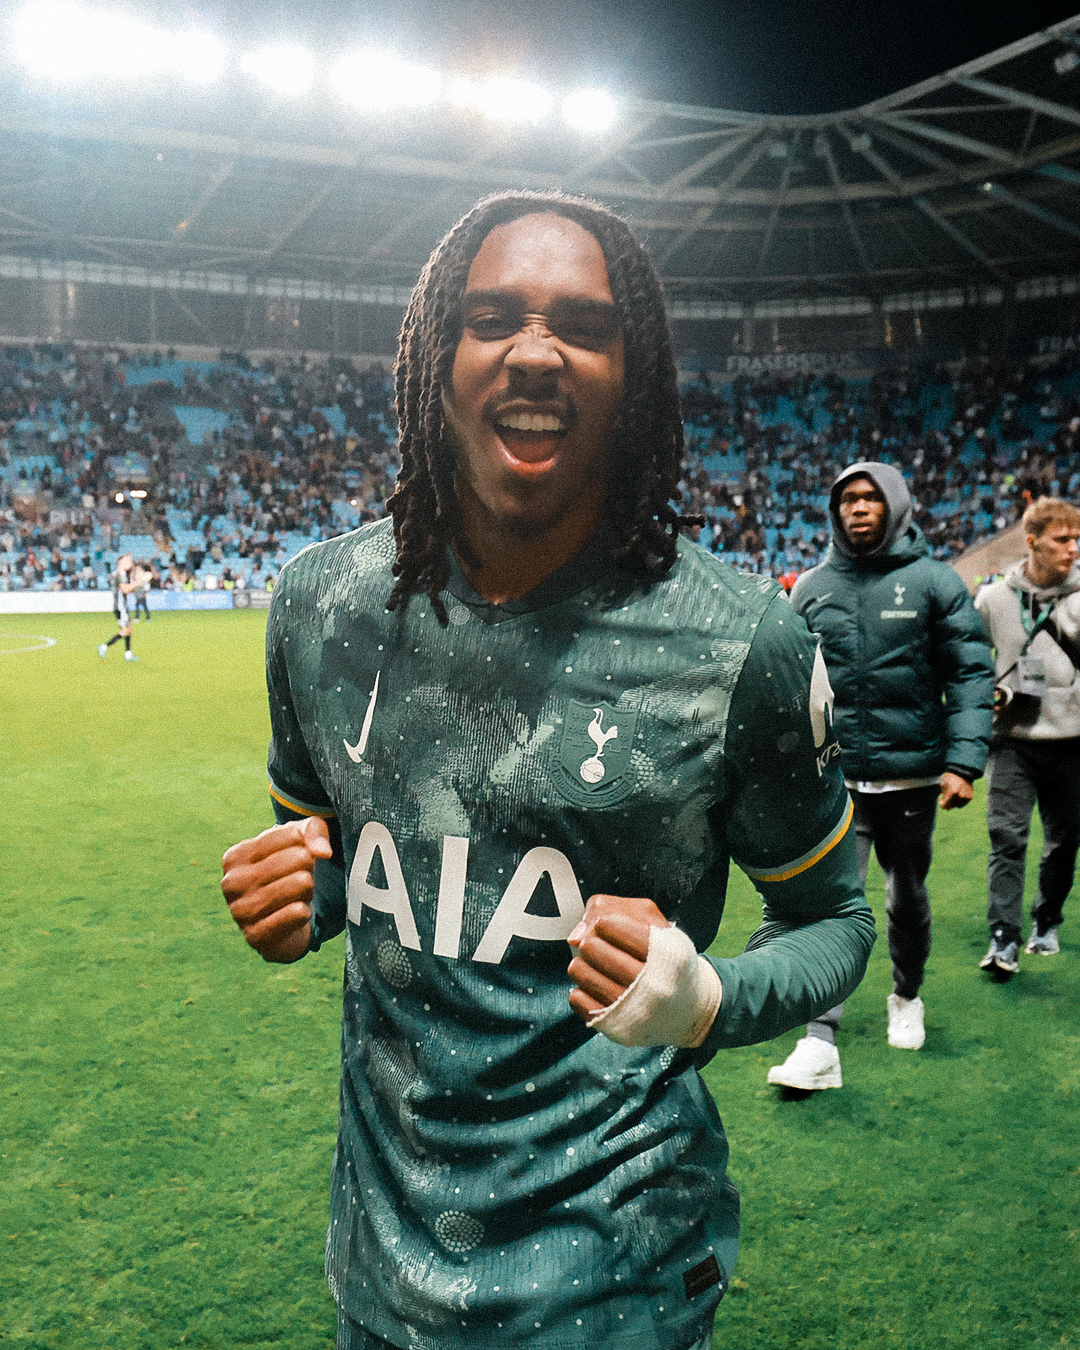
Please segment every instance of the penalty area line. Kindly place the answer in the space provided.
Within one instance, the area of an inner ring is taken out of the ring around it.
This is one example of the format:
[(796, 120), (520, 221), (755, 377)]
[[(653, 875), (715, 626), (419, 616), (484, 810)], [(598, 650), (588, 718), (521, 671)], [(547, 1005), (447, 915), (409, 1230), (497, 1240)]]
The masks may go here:
[[(0, 633), (0, 655), (19, 654), (41, 650), (57, 645), (57, 639), (42, 635), (5, 633)], [(8, 646), (9, 642), (29, 642), (33, 645), (15, 646)]]

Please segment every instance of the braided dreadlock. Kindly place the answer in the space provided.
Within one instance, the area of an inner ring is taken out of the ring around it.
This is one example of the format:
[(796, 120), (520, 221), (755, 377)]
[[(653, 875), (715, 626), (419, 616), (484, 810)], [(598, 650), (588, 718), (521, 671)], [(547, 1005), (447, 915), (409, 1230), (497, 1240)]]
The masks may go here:
[(608, 481), (605, 514), (619, 543), (613, 556), (625, 570), (646, 582), (667, 572), (675, 561), (678, 526), (704, 522), (680, 516), (670, 504), (677, 496), (682, 464), (683, 434), (676, 373), (659, 281), (653, 265), (625, 222), (596, 202), (557, 193), (513, 192), (493, 195), (481, 201), (442, 238), (421, 273), (402, 324), (395, 376), (400, 435), (401, 471), (387, 506), (393, 517), (398, 556), (392, 570), (397, 579), (386, 604), (392, 611), (413, 592), (425, 591), (441, 624), (447, 619), (440, 595), (448, 576), (447, 546), (453, 543), (468, 564), (478, 565), (461, 534), (455, 483), (456, 455), (443, 417), (442, 390), (448, 386), (461, 330), (460, 307), (470, 267), (488, 234), (498, 226), (530, 214), (549, 212), (574, 220), (597, 240), (603, 253), (625, 347), (625, 393), (618, 414), (610, 463), (618, 468)]

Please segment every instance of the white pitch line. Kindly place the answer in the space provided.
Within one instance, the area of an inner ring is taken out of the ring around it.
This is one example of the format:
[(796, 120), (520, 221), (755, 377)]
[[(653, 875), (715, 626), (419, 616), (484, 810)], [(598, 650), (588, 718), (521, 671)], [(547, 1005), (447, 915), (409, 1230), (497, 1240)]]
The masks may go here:
[(8, 633), (0, 633), (0, 643), (9, 640), (19, 641), (32, 640), (35, 645), (10, 648), (0, 646), (0, 655), (25, 653), (44, 649), (57, 645), (57, 639), (41, 635), (18, 634)]

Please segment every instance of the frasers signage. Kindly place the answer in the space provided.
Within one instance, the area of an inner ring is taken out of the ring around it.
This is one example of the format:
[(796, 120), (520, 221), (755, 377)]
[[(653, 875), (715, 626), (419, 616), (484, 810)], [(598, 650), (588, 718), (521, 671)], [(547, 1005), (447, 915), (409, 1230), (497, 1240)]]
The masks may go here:
[(1036, 357), (1054, 356), (1059, 354), (1080, 351), (1080, 334), (1072, 334), (1065, 336), (1043, 336), (1038, 340), (1035, 353)]
[(734, 354), (727, 358), (726, 369), (730, 374), (756, 376), (774, 373), (781, 374), (819, 374), (854, 370), (877, 362), (869, 362), (865, 355), (853, 352), (835, 353), (804, 352), (800, 353), (774, 353), (758, 355)]
[(232, 603), (234, 608), (244, 608), (269, 609), (272, 597), (272, 592), (264, 589), (254, 588), (247, 589), (233, 589), (232, 594)]

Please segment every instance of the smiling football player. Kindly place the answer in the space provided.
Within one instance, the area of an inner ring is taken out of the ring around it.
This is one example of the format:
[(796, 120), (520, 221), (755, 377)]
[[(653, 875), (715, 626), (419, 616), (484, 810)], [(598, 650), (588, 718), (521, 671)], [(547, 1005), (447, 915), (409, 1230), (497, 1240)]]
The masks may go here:
[[(334, 1161), (327, 1266), (342, 1350), (495, 1350), (525, 1344), (561, 1350), (677, 1350), (710, 1345), (714, 1311), (731, 1278), (738, 1240), (738, 1195), (726, 1176), (727, 1140), (698, 1070), (719, 1050), (772, 1038), (838, 1002), (860, 981), (874, 934), (857, 875), (850, 804), (832, 742), (828, 682), (810, 634), (773, 582), (736, 574), (678, 533), (682, 438), (676, 375), (659, 286), (649, 259), (624, 222), (593, 203), (554, 194), (513, 193), (481, 202), (439, 244), (420, 277), (403, 325), (397, 375), (402, 465), (389, 519), (308, 549), (283, 569), (269, 618), (270, 788), (280, 824), (225, 854), (223, 891), (249, 943), (269, 961), (293, 961), (346, 930), (340, 1133)], [(710, 959), (732, 858), (762, 890), (765, 920), (741, 956)]]

